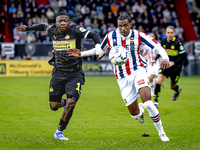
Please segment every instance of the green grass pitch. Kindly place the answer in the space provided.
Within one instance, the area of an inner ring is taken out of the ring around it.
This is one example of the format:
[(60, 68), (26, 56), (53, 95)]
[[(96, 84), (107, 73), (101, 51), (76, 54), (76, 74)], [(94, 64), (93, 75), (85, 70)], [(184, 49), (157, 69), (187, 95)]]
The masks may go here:
[[(200, 76), (184, 77), (180, 77), (179, 84), (183, 89), (177, 101), (171, 101), (174, 92), (169, 88), (169, 79), (165, 79), (165, 87), (161, 89), (159, 104), (159, 110), (164, 129), (170, 139), (170, 142), (161, 142), (157, 132), (146, 110), (145, 109), (146, 118), (145, 123), (141, 124), (130, 116), (128, 110), (124, 104), (116, 80), (114, 76), (86, 76), (86, 83), (83, 87), (81, 96), (74, 111), (74, 113), (64, 133), (65, 136), (69, 138), (69, 141), (60, 141), (53, 138), (54, 133), (57, 128), (63, 109), (55, 111), (50, 110), (49, 106), (48, 95), (50, 77), (0, 77), (0, 150), (21, 150), (25, 149), (40, 150), (59, 150), (63, 149), (76, 150), (130, 150), (137, 149), (142, 150), (146, 149), (163, 150), (174, 150), (178, 149), (183, 150), (200, 149), (200, 88)], [(142, 133), (148, 133), (150, 137), (142, 137)], [(138, 102), (141, 102), (140, 97)]]

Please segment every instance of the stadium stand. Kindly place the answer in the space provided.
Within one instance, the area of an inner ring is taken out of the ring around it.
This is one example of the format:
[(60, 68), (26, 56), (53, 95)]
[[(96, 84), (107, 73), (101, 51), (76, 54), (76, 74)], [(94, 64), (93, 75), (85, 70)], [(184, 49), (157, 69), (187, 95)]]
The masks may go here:
[(51, 42), (49, 36), (44, 32), (35, 32), (33, 33), (27, 32), (27, 34), (17, 31), (16, 27), (23, 23), (29, 26), (40, 23), (45, 23), (50, 25), (54, 23), (56, 14), (61, 11), (64, 11), (70, 14), (77, 13), (81, 15), (74, 22), (87, 29), (97, 33), (102, 37), (108, 32), (117, 28), (116, 20), (119, 14), (126, 12), (131, 16), (134, 28), (146, 33), (150, 32), (154, 32), (156, 36), (156, 40), (160, 41), (164, 36), (166, 26), (171, 25), (176, 26), (176, 34), (178, 38), (184, 41), (198, 40), (200, 33), (200, 29), (198, 29), (200, 22), (200, 9), (198, 0), (142, 0), (138, 1), (134, 0), (102, 0), (104, 1), (96, 0), (23, 0), (4, 0), (0, 2), (0, 17), (1, 21), (0, 30), (0, 38), (1, 42), (30, 43), (32, 42), (45, 43)]

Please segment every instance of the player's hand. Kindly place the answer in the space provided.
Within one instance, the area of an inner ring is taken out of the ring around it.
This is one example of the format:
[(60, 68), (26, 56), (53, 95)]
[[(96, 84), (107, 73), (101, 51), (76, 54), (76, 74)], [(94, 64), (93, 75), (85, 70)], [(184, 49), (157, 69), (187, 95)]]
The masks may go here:
[(102, 57), (106, 55), (104, 54), (99, 57), (99, 55), (96, 55), (97, 59), (100, 60), (101, 60)]
[(152, 60), (151, 62), (151, 66), (153, 66), (155, 62), (155, 60)]
[(169, 68), (170, 67), (174, 66), (175, 63), (172, 61), (169, 62), (170, 64)]
[(67, 54), (70, 56), (81, 57), (81, 51), (79, 49), (73, 48), (74, 49), (69, 49), (67, 50)]
[(28, 26), (25, 25), (19, 25), (21, 26), (17, 27), (18, 30), (23, 32), (26, 31), (26, 27)]
[(170, 64), (171, 63), (167, 60), (165, 59), (161, 62), (160, 66), (164, 69), (165, 69), (169, 68)]

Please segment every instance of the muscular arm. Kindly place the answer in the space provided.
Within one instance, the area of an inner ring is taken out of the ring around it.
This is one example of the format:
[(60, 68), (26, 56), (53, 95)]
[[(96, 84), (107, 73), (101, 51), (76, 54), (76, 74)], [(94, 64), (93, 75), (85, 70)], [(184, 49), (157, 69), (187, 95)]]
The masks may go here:
[(92, 32), (89, 32), (87, 36), (87, 38), (93, 39), (95, 44), (100, 44), (101, 43), (100, 38), (101, 37), (97, 34)]
[(42, 31), (46, 31), (46, 30), (48, 26), (49, 25), (43, 24), (39, 24), (37, 25), (33, 25), (35, 26), (28, 27), (25, 25), (20, 25), (17, 29), (20, 31), (24, 32), (25, 31), (29, 31), (33, 30), (37, 31), (35, 30)]
[(35, 30), (42, 31), (46, 31), (46, 28), (49, 27), (45, 24), (37, 24), (39, 25), (35, 25), (30, 27), (26, 27), (26, 31)]

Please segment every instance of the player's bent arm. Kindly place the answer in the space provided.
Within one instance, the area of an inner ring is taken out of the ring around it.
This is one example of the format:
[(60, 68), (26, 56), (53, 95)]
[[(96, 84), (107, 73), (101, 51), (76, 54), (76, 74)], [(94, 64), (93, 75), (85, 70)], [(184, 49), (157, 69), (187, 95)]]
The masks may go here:
[(93, 49), (81, 52), (81, 53), (80, 57), (84, 57), (91, 56), (96, 54), (96, 49), (94, 47)]
[(158, 52), (158, 54), (163, 58), (161, 59), (165, 60), (169, 61), (169, 58), (165, 50), (159, 45), (158, 45), (154, 47), (154, 50)]

